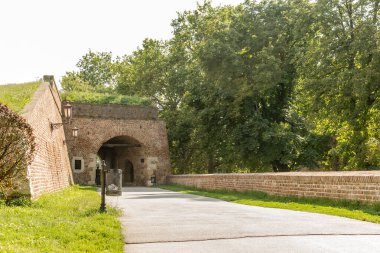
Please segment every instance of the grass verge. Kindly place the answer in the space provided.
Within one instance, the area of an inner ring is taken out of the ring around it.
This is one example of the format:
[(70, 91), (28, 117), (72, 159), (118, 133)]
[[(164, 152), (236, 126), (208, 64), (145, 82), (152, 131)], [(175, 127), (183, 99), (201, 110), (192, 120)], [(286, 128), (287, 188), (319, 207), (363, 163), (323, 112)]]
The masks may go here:
[(41, 83), (41, 81), (35, 81), (37, 82), (32, 82), (20, 84), (16, 84), (0, 85), (0, 102), (6, 105), (13, 110), (17, 112), (20, 112), (30, 101), (33, 95), (34, 94)]
[(119, 214), (117, 210), (109, 208), (107, 213), (99, 213), (100, 199), (99, 195), (94, 187), (73, 186), (57, 193), (49, 194), (43, 196), (29, 206), (0, 206), (0, 252), (15, 252), (20, 253), (25, 252), (29, 253), (54, 252), (122, 252), (124, 243), (121, 232), (121, 225), (117, 218)]
[(303, 198), (288, 196), (274, 196), (266, 193), (253, 191), (245, 192), (241, 192), (222, 190), (206, 190), (176, 185), (161, 185), (160, 188), (183, 193), (204, 196), (219, 199), (230, 202), (235, 203), (256, 206), (285, 209), (332, 215), (344, 217), (371, 222), (380, 223), (380, 203), (370, 204), (366, 204), (356, 201), (341, 200), (337, 201), (328, 199), (314, 198)]

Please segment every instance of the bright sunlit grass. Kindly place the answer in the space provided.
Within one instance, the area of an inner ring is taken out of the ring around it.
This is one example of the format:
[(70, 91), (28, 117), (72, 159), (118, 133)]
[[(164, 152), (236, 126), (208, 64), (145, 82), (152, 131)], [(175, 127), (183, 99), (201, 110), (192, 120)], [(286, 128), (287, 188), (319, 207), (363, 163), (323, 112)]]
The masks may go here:
[(306, 198), (275, 196), (260, 192), (250, 191), (252, 192), (241, 192), (221, 190), (205, 190), (175, 185), (164, 185), (159, 188), (190, 194), (204, 196), (219, 199), (233, 203), (264, 207), (285, 209), (317, 213), (325, 214), (344, 217), (377, 223), (380, 223), (380, 203), (370, 204), (365, 204), (360, 202), (343, 200), (337, 201), (327, 199), (311, 198)]
[(109, 208), (107, 213), (99, 213), (100, 199), (99, 195), (94, 187), (84, 187), (74, 186), (57, 193), (45, 195), (35, 202), (30, 206), (0, 206), (0, 252), (30, 253), (53, 252), (122, 252), (124, 243), (121, 232), (121, 225), (117, 218), (118, 214), (117, 210)]
[(0, 103), (2, 103), (6, 105), (14, 111), (19, 112), (29, 103), (33, 95), (34, 94), (41, 83), (41, 81), (37, 81), (35, 82), (31, 82), (20, 84), (16, 84), (0, 85)]

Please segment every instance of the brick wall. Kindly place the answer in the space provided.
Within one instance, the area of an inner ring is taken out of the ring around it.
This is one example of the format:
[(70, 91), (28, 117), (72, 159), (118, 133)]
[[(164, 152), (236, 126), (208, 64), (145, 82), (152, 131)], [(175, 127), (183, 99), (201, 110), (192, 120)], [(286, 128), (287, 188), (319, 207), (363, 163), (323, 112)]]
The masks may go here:
[(380, 202), (380, 172), (376, 171), (366, 172), (355, 171), (357, 172), (300, 172), (278, 173), (233, 174), (210, 174), (178, 175), (172, 175), (167, 177), (167, 182), (170, 183), (188, 186), (192, 186), (203, 189), (224, 189), (240, 191), (249, 191), (251, 190), (264, 192), (275, 195), (292, 196), (318, 197), (334, 199), (340, 199), (357, 200), (365, 202)]
[(33, 198), (37, 197), (43, 193), (52, 192), (68, 186), (72, 183), (72, 176), (69, 161), (65, 137), (62, 125), (56, 129), (52, 130), (49, 123), (62, 123), (61, 114), (61, 101), (53, 78), (48, 82), (43, 82), (34, 95), (31, 102), (25, 107), (21, 114), (27, 121), (32, 126), (34, 134), (36, 138), (36, 153), (33, 161), (28, 168), (29, 190)]
[[(82, 184), (95, 184), (96, 166), (96, 158), (100, 149), (104, 143), (115, 137), (129, 137), (141, 146), (137, 148), (128, 148), (125, 150), (120, 149), (117, 153), (118, 164), (117, 169), (123, 169), (125, 159), (132, 161), (135, 172), (135, 181), (136, 185), (149, 185), (150, 177), (156, 175), (158, 183), (163, 183), (170, 172), (170, 164), (166, 125), (164, 121), (157, 119), (157, 108), (140, 106), (112, 105), (101, 105), (77, 103), (70, 102), (73, 112), (73, 116), (70, 124), (65, 124), (65, 128), (67, 139), (67, 145), (69, 149), (69, 156), (71, 160), (75, 159), (82, 158), (84, 163), (84, 169), (79, 171), (74, 170), (73, 174), (75, 183)], [(79, 128), (78, 138), (73, 138), (71, 132), (73, 127)]]
[(121, 119), (125, 119), (132, 120), (130, 119), (151, 120), (156, 120), (158, 116), (157, 108), (149, 106), (124, 105), (112, 104), (94, 104), (84, 103), (70, 102), (73, 106), (73, 117), (81, 117), (102, 118)]

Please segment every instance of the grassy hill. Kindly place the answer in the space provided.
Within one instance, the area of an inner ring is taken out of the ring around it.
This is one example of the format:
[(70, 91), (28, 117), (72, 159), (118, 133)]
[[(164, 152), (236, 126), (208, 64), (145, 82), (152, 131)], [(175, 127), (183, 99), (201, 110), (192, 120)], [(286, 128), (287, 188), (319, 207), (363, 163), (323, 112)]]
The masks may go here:
[(34, 94), (41, 83), (41, 81), (38, 81), (34, 82), (30, 82), (19, 84), (14, 84), (0, 85), (0, 103), (2, 103), (6, 105), (13, 110), (17, 112), (20, 112), (30, 101), (33, 95)]

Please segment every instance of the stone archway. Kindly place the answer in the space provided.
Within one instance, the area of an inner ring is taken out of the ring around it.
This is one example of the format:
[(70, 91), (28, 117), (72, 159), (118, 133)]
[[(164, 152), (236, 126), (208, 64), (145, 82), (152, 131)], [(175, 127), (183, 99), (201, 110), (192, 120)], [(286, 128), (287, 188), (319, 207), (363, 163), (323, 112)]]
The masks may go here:
[(140, 142), (133, 138), (129, 136), (116, 136), (103, 143), (99, 149), (97, 154), (100, 158), (106, 162), (107, 169), (118, 169), (122, 170), (122, 178), (123, 186), (140, 185), (145, 185), (146, 177), (145, 168), (146, 166), (142, 160), (145, 152), (144, 147)]
[[(142, 106), (108, 105), (101, 105), (77, 103), (71, 103), (73, 107), (71, 124), (65, 124), (65, 130), (68, 136), (70, 136), (71, 128), (75, 126), (79, 129), (78, 139), (68, 138), (66, 143), (69, 151), (75, 183), (89, 185), (94, 185), (96, 180), (96, 161), (98, 154), (101, 149), (111, 149), (103, 152), (110, 152), (108, 156), (117, 158), (108, 158), (107, 164), (111, 166), (110, 168), (118, 168), (123, 169), (125, 166), (125, 160), (129, 159), (133, 165), (133, 185), (150, 185), (150, 177), (154, 175), (157, 179), (157, 183), (164, 183), (167, 175), (170, 175), (170, 163), (166, 129), (165, 122), (157, 118), (157, 108)], [(75, 164), (82, 165), (76, 167)]]

